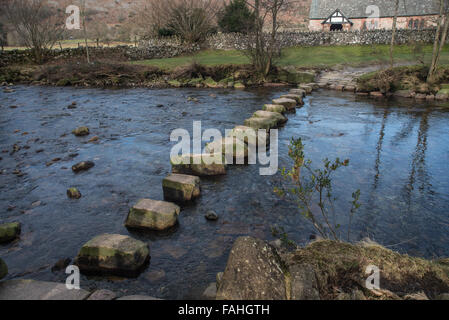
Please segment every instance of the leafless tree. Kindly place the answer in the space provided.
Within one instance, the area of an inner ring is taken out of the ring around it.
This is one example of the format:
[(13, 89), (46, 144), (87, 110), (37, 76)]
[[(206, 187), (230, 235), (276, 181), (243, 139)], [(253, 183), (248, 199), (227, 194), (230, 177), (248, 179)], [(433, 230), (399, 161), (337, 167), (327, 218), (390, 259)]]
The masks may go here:
[(399, 8), (399, 0), (394, 0), (395, 2), (395, 8), (393, 21), (392, 30), (392, 34), (390, 48), (390, 68), (393, 68), (394, 66), (394, 59), (393, 55), (394, 51), (395, 39), (397, 27), (397, 23)]
[(449, 23), (449, 0), (439, 0), (440, 5), (440, 9), (439, 16), (437, 23), (437, 28), (434, 43), (433, 50), (432, 59), (427, 79), (427, 82), (430, 83), (434, 82), (434, 78), (439, 64), (440, 57), (448, 35)]
[[(249, 33), (249, 39), (247, 48), (247, 52), (255, 68), (263, 77), (267, 76), (273, 66), (273, 62), (276, 55), (280, 55), (280, 48), (277, 42), (278, 31), (280, 26), (279, 15), (290, 7), (294, 1), (290, 0), (248, 0), (247, 5), (254, 9), (256, 20), (255, 26), (253, 31)], [(264, 28), (267, 23), (271, 23), (269, 34), (264, 33)]]
[(56, 42), (61, 36), (64, 30), (64, 19), (56, 13), (57, 12), (47, 5), (44, 0), (11, 0), (6, 3), (5, 10), (6, 17), (8, 21), (18, 34), (26, 47), (30, 48), (33, 52), (35, 61), (41, 63), (44, 57), (45, 51), (52, 48)]
[(150, 25), (149, 31), (155, 36), (160, 29), (168, 29), (185, 41), (192, 43), (199, 42), (205, 39), (214, 29), (216, 25), (217, 15), (223, 3), (219, 0), (167, 0), (163, 1), (157, 0), (147, 0), (145, 10), (143, 10), (141, 20)]

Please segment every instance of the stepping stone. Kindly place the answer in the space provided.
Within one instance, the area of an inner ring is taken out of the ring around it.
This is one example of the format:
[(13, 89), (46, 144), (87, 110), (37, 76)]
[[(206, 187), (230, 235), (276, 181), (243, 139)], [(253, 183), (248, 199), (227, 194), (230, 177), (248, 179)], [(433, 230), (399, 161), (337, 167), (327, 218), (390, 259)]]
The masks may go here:
[(256, 130), (263, 129), (268, 130), (279, 127), (278, 126), (278, 120), (277, 120), (273, 118), (269, 118), (251, 117), (253, 118), (246, 119), (244, 123), (246, 127), (247, 126), (250, 127)]
[(172, 173), (184, 174), (198, 176), (200, 177), (205, 176), (209, 176), (226, 175), (226, 167), (225, 162), (221, 154), (188, 154), (190, 155), (177, 156), (171, 158), (172, 169)]
[[(258, 143), (258, 138), (260, 133), (259, 130), (252, 128), (248, 126), (236, 126), (229, 134), (229, 136), (233, 136), (244, 142), (248, 145), (248, 148), (253, 147), (253, 148), (257, 147)], [(270, 141), (269, 136), (269, 131), (265, 130), (262, 130), (265, 132), (266, 138), (266, 144), (268, 145)]]
[(82, 272), (86, 274), (113, 275), (131, 277), (137, 277), (148, 263), (150, 258), (149, 253), (149, 248), (147, 244), (141, 241), (137, 240), (125, 235), (111, 234), (102, 234), (87, 242), (80, 250), (75, 260), (75, 264), (79, 267)]
[(306, 91), (302, 89), (291, 89), (289, 92), (290, 94), (301, 95), (302, 97), (306, 97)]
[(307, 94), (308, 94), (312, 93), (313, 89), (313, 87), (309, 85), (299, 85), (298, 88), (301, 89), (305, 90)]
[(285, 98), (294, 100), (296, 101), (298, 105), (304, 105), (303, 98), (303, 96), (301, 95), (295, 94), (289, 93), (291, 94), (282, 95), (281, 98)]
[(8, 273), (8, 269), (6, 264), (0, 257), (0, 279), (4, 278)]
[(260, 110), (256, 112), (253, 115), (254, 118), (262, 118), (275, 119), (277, 122), (277, 126), (279, 126), (285, 124), (288, 120), (286, 117), (279, 113), (275, 112), (272, 112)]
[(263, 106), (263, 109), (264, 111), (275, 112), (283, 114), (287, 112), (286, 108), (283, 106), (281, 105), (267, 104)]
[(130, 209), (125, 225), (127, 228), (143, 229), (157, 231), (162, 231), (170, 228), (176, 225), (178, 220), (178, 216), (181, 210), (180, 207), (173, 203), (148, 199), (142, 199)]
[(21, 224), (17, 222), (12, 222), (14, 223), (1, 224), (0, 227), (0, 243), (5, 243), (10, 242), (18, 238), (21, 232)]
[(182, 202), (180, 203), (190, 201), (200, 196), (200, 178), (196, 176), (187, 175), (181, 174), (171, 174), (163, 180), (162, 185), (163, 187), (164, 199), (169, 201)]
[(226, 152), (232, 153), (232, 157), (234, 160), (239, 159), (240, 164), (243, 164), (244, 160), (248, 158), (248, 147), (242, 139), (241, 141), (238, 137), (232, 136), (228, 136), (219, 141), (215, 141), (211, 143), (207, 144), (205, 149), (206, 153), (214, 154), (219, 153), (226, 157)]
[(284, 98), (280, 98), (278, 99), (274, 99), (272, 102), (273, 104), (278, 105), (283, 105), (286, 109), (288, 111), (294, 111), (296, 107), (297, 103), (295, 100), (291, 99)]
[(0, 282), (0, 300), (85, 300), (91, 294), (87, 291), (82, 289), (78, 290), (71, 290), (67, 289), (66, 285), (62, 283), (37, 281), (33, 280), (11, 280)]

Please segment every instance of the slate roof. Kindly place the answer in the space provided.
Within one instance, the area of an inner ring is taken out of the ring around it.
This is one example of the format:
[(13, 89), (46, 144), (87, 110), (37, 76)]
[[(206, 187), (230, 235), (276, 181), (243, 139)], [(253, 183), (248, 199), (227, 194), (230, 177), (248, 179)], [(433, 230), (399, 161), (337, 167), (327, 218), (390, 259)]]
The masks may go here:
[[(394, 2), (393, 0), (312, 0), (310, 12), (310, 19), (326, 19), (338, 8), (348, 19), (361, 18), (366, 18), (372, 14), (370, 13), (366, 14), (367, 7), (371, 5), (375, 5), (379, 7), (380, 11), (380, 17), (393, 17), (395, 9)], [(398, 16), (410, 16), (431, 15), (439, 13), (439, 0), (400, 0)]]

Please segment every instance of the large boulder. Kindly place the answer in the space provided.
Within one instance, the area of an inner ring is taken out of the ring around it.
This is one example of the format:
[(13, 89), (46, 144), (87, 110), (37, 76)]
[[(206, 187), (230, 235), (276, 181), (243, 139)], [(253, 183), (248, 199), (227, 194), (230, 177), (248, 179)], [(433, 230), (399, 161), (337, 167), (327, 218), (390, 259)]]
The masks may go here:
[(434, 99), (442, 101), (447, 100), (449, 99), (449, 89), (445, 88), (440, 90), (439, 91), (436, 95)]
[(21, 232), (21, 224), (17, 222), (12, 222), (14, 223), (10, 223), (2, 224), (0, 226), (0, 243), (5, 243), (10, 242), (18, 238)]
[(283, 106), (281, 105), (267, 104), (263, 106), (263, 109), (264, 111), (275, 112), (283, 114), (287, 112), (287, 109)]
[(71, 290), (67, 289), (66, 285), (62, 283), (49, 282), (30, 280), (9, 280), (7, 281), (0, 282), (0, 300), (59, 300), (57, 301), (66, 300), (86, 300), (90, 293), (87, 291), (82, 289), (76, 290)]
[(283, 300), (287, 299), (286, 292), (285, 277), (280, 259), (274, 248), (264, 241), (250, 237), (242, 237), (237, 239), (232, 248), (228, 260), (227, 265), (219, 285), (217, 293), (217, 300)]
[[(216, 155), (204, 154), (188, 154), (190, 155), (177, 156), (171, 158), (172, 169), (172, 173), (186, 174), (191, 175), (200, 176), (209, 176), (226, 175), (226, 167), (223, 159), (221, 156), (217, 158), (213, 157)], [(220, 161), (213, 161), (217, 159)]]
[(137, 229), (144, 229), (158, 231), (162, 231), (170, 228), (176, 225), (178, 220), (178, 216), (181, 210), (180, 207), (170, 202), (152, 200), (148, 199), (142, 199), (130, 209), (128, 216), (125, 223), (126, 227)]
[(290, 289), (289, 298), (292, 300), (320, 300), (318, 285), (316, 276), (315, 271), (311, 265), (307, 264), (294, 264), (288, 267), (289, 271), (290, 283)]
[(256, 112), (253, 115), (254, 118), (263, 118), (274, 119), (276, 122), (276, 126), (280, 126), (286, 123), (288, 120), (285, 116), (277, 112), (272, 112), (260, 110)]
[(292, 111), (293, 113), (296, 107), (297, 103), (295, 100), (291, 99), (284, 98), (280, 98), (278, 99), (274, 99), (272, 102), (273, 104), (278, 105), (283, 105), (287, 110), (288, 111)]
[(200, 178), (196, 176), (187, 175), (179, 174), (172, 174), (167, 177), (163, 179), (162, 185), (163, 187), (164, 199), (169, 201), (182, 202), (190, 201), (200, 196)]
[(230, 158), (238, 159), (243, 163), (248, 157), (248, 148), (244, 140), (240, 140), (237, 136), (228, 136), (218, 141), (215, 141), (206, 145), (206, 153), (210, 153), (213, 154), (217, 153), (221, 154), (225, 156), (227, 152), (232, 152), (232, 158), (230, 153)]
[(8, 273), (8, 269), (6, 264), (0, 257), (0, 279), (4, 278)]
[(125, 235), (111, 234), (102, 234), (87, 242), (80, 250), (75, 260), (75, 264), (79, 267), (82, 272), (88, 274), (113, 275), (132, 277), (138, 276), (148, 263), (150, 258), (148, 245), (141, 241), (137, 240)]

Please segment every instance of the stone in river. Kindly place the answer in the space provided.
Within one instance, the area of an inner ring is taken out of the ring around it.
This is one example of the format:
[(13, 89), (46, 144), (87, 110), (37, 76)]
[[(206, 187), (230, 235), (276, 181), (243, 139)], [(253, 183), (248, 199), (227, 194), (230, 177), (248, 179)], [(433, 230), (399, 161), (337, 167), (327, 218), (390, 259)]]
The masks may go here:
[(191, 201), (200, 196), (200, 178), (196, 176), (187, 175), (181, 174), (171, 174), (163, 180), (162, 185), (163, 187), (164, 199), (168, 201), (183, 202)]
[(83, 127), (76, 128), (76, 129), (71, 132), (76, 136), (80, 137), (89, 135), (90, 131), (88, 127), (83, 126)]
[(245, 120), (244, 125), (252, 128), (256, 130), (263, 129), (268, 130), (276, 128), (280, 125), (277, 119), (273, 118), (269, 118), (255, 117), (254, 116), (250, 118)]
[(169, 202), (152, 200), (148, 199), (144, 199), (140, 201), (130, 209), (127, 219), (125, 223), (126, 227), (140, 229), (145, 229), (157, 231), (162, 231), (170, 228), (176, 225), (178, 220), (178, 216), (181, 210), (179, 206)]
[(124, 235), (112, 234), (102, 234), (87, 242), (80, 250), (75, 260), (75, 263), (83, 273), (91, 274), (110, 275), (125, 276), (136, 277), (145, 268), (150, 258), (148, 245), (143, 242)]
[(275, 99), (271, 102), (274, 104), (277, 105), (282, 105), (288, 110), (286, 111), (291, 111), (295, 110), (297, 104), (296, 100), (284, 98), (280, 98), (279, 99)]
[(276, 125), (279, 126), (280, 126), (286, 123), (288, 120), (286, 117), (279, 113), (275, 112), (272, 112), (260, 110), (253, 114), (253, 117), (258, 118), (266, 118), (273, 119), (276, 121)]
[(210, 221), (217, 221), (219, 218), (218, 214), (211, 210), (206, 213), (205, 218)]
[(79, 163), (78, 163), (72, 166), (72, 171), (76, 173), (83, 171), (86, 171), (90, 169), (95, 166), (94, 162), (90, 161), (84, 161)]
[(69, 188), (67, 191), (67, 196), (71, 199), (80, 199), (82, 195), (81, 195), (80, 191), (76, 188)]
[(226, 166), (222, 157), (219, 153), (217, 158), (216, 155), (206, 154), (187, 154), (189, 155), (177, 156), (171, 158), (172, 169), (172, 173), (183, 174), (198, 176), (209, 176), (226, 175)]
[(279, 105), (267, 104), (263, 106), (263, 110), (266, 111), (273, 112), (277, 112), (283, 114), (287, 111), (285, 107), (281, 105)]
[(304, 105), (303, 98), (303, 96), (301, 95), (289, 93), (290, 94), (283, 95), (279, 98), (283, 98), (295, 100), (297, 103), (297, 104), (301, 106)]
[(21, 224), (17, 222), (12, 222), (14, 223), (10, 223), (2, 224), (0, 226), (0, 243), (5, 243), (10, 242), (18, 238), (21, 232)]

